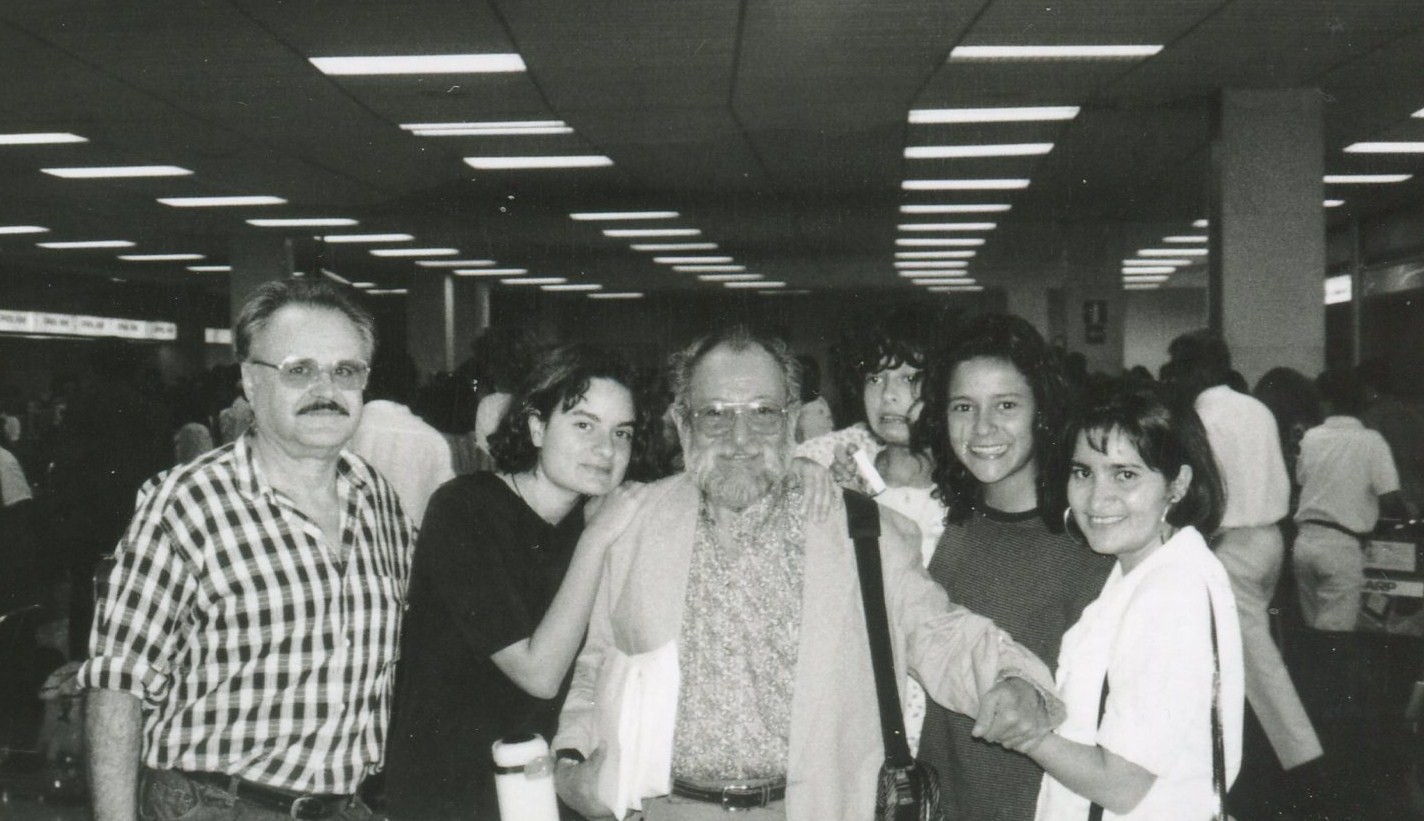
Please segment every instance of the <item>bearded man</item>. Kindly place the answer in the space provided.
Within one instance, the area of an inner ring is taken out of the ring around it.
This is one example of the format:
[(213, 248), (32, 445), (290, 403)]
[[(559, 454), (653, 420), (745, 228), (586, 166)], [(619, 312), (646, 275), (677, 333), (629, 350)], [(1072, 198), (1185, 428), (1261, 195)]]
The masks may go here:
[[(783, 342), (736, 327), (700, 339), (672, 358), (675, 419), (688, 471), (656, 483), (627, 504), (636, 506), (609, 551), (585, 649), (580, 655), (557, 735), (556, 783), (563, 801), (590, 819), (642, 810), (646, 821), (720, 817), (733, 808), (745, 819), (865, 819), (873, 812), (877, 771), (885, 756), (854, 552), (839, 502), (829, 518), (806, 515), (806, 491), (791, 466), (799, 391), (796, 361)], [(976, 732), (991, 742), (1046, 733), (1063, 715), (1043, 664), (987, 620), (953, 604), (922, 569), (915, 525), (882, 507), (881, 561), (896, 671), (902, 687), (907, 669), (944, 706), (978, 717)]]

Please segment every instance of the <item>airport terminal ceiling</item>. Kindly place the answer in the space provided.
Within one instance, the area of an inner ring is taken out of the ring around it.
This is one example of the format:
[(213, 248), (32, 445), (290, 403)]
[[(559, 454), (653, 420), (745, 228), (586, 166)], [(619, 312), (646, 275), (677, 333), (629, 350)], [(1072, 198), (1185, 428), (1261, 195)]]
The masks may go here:
[[(769, 281), (791, 290), (910, 288), (905, 263), (929, 262), (979, 288), (1020, 284), (1104, 235), (1193, 236), (1207, 212), (1214, 105), (1220, 88), (1314, 88), (1325, 102), (1325, 173), (1413, 175), (1388, 185), (1321, 184), (1332, 222), (1418, 207), (1424, 197), (1424, 154), (1345, 150), (1370, 141), (1424, 144), (1424, 3), (1393, 0), (1070, 0), (742, 0), (629, 0), (622, 2), (431, 0), (151, 0), (142, 4), (8, 0), (0, 8), (0, 275), (91, 276), (170, 282), (206, 277), (222, 293), (235, 244), (291, 236), (299, 266), (319, 267), (380, 292), (452, 269), (490, 281), (551, 278), (595, 292), (720, 289)], [(1090, 58), (993, 52), (989, 46), (1115, 46)], [(88, 177), (94, 167), (165, 167), (167, 176)], [(332, 62), (345, 57), (438, 58), (435, 62)], [(323, 225), (263, 225), (292, 219), (334, 221)], [(122, 247), (74, 248), (66, 244), (106, 241)]]

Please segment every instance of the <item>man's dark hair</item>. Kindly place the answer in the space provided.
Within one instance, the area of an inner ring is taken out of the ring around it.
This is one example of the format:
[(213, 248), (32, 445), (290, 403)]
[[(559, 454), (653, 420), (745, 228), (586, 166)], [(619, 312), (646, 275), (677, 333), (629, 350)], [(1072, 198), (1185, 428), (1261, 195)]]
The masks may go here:
[(1329, 413), (1333, 415), (1359, 416), (1366, 410), (1367, 396), (1363, 382), (1351, 371), (1344, 369), (1329, 369), (1319, 374), (1315, 381), (1316, 387), (1322, 399), (1328, 406)]
[(323, 279), (300, 277), (270, 281), (258, 286), (243, 305), (234, 324), (234, 351), (238, 362), (248, 360), (253, 339), (281, 308), (295, 305), (338, 312), (351, 321), (366, 344), (369, 356), (374, 354), (376, 343), (375, 323), (372, 315), (343, 292)]
[(528, 422), (532, 416), (548, 422), (556, 409), (567, 412), (583, 400), (593, 379), (607, 379), (624, 387), (636, 401), (633, 370), (621, 356), (590, 345), (576, 342), (550, 349), (534, 362), (531, 370), (515, 390), (508, 411), (489, 438), (491, 453), (499, 470), (508, 473), (518, 473), (532, 469), (538, 462), (539, 448), (534, 445)]
[(1163, 376), (1168, 376), (1181, 393), (1182, 397), (1194, 399), (1197, 394), (1208, 388), (1227, 383), (1231, 379), (1232, 368), (1230, 351), (1224, 339), (1218, 332), (1208, 329), (1201, 329), (1178, 336), (1170, 343), (1168, 349), (1171, 367)]

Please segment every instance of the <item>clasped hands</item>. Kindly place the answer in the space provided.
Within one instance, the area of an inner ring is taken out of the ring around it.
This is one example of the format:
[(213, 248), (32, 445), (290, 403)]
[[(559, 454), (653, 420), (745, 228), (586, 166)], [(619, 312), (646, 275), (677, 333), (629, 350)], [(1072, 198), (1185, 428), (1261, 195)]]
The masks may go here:
[(997, 683), (981, 697), (979, 713), (972, 731), (973, 736), (1021, 753), (1029, 753), (1054, 729), (1055, 723), (1043, 698), (1037, 689), (1024, 678), (1007, 677)]

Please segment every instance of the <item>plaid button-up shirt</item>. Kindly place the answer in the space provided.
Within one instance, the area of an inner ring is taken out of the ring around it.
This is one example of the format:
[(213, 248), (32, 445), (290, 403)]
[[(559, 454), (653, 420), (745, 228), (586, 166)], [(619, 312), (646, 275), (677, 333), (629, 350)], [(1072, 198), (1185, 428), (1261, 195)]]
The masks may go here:
[(382, 761), (414, 531), (391, 486), (361, 459), (343, 451), (336, 469), (343, 544), (334, 553), (317, 524), (270, 486), (254, 460), (248, 436), (151, 480), (140, 493), (136, 513), (116, 552), (117, 563), (101, 588), (89, 659), (78, 675), (83, 686), (128, 692), (142, 699), (145, 714), (143, 763), (154, 768), (227, 773), (273, 787), (316, 793), (351, 793)]

